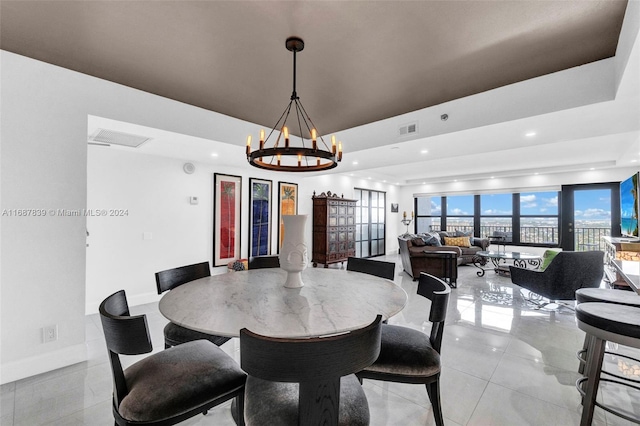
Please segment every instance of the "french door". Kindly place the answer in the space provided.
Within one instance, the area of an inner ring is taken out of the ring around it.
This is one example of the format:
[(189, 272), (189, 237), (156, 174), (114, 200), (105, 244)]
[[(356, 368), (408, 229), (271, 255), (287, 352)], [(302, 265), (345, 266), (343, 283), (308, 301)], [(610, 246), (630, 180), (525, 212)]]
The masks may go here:
[(614, 225), (620, 223), (619, 196), (619, 183), (610, 183), (575, 185), (563, 185), (561, 193), (561, 238), (560, 245), (563, 250), (574, 251), (605, 250), (601, 236), (618, 236), (620, 231)]
[(356, 200), (358, 200), (356, 207), (356, 257), (370, 257), (384, 255), (385, 253), (386, 241), (385, 237), (386, 231), (385, 221), (386, 203), (386, 193), (379, 191), (360, 189), (356, 188), (354, 191)]

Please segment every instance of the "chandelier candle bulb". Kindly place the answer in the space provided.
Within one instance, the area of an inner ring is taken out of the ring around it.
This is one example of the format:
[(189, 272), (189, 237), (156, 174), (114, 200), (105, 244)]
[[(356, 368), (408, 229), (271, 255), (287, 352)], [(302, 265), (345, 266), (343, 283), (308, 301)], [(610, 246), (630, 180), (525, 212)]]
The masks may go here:
[(260, 150), (263, 150), (264, 148), (264, 131), (262, 128), (260, 131)]
[(313, 128), (311, 129), (311, 133), (312, 145), (314, 150), (317, 150), (316, 130), (317, 129)]
[(246, 155), (248, 156), (250, 155), (251, 147), (251, 141), (252, 137), (250, 134), (247, 138)]
[(288, 129), (285, 125), (283, 128), (283, 130), (285, 141), (285, 148), (288, 149), (289, 149), (289, 134)]
[(321, 162), (320, 163), (320, 159), (321, 158), (317, 157), (317, 165), (320, 166)]
[(281, 164), (281, 154), (277, 154), (277, 165), (280, 166)]
[(298, 154), (298, 167), (302, 166), (301, 165), (302, 154), (301, 156), (301, 154)]
[(332, 135), (332, 152), (335, 156), (336, 152), (336, 144), (335, 135)]
[(342, 143), (340, 140), (338, 148), (338, 161), (340, 162), (342, 159)]

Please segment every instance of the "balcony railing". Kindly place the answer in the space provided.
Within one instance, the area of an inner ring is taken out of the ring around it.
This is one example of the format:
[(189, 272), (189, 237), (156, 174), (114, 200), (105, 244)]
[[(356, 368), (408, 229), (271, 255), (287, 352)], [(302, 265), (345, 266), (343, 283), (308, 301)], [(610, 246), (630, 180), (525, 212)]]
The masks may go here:
[[(611, 235), (610, 228), (576, 227), (574, 230), (576, 251), (604, 250), (604, 245), (602, 241), (602, 237)], [(530, 226), (522, 226), (520, 229), (520, 242), (528, 244), (551, 245), (559, 243), (559, 233), (557, 227), (549, 226), (542, 226), (538, 227)], [(506, 233), (507, 235), (506, 243), (512, 242), (509, 237), (512, 232), (512, 228), (508, 226), (481, 226), (480, 231), (480, 236), (485, 237)], [(473, 226), (459, 225), (452, 225), (447, 227), (448, 232), (457, 231), (473, 231)], [(438, 226), (430, 226), (430, 231), (440, 230)]]

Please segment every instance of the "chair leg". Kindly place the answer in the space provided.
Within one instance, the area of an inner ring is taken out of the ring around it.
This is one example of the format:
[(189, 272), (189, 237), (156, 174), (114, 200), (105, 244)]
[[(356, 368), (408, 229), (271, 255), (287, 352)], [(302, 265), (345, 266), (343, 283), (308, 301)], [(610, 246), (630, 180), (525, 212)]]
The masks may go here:
[(431, 403), (436, 425), (439, 426), (444, 426), (441, 403), (440, 399), (439, 384), (439, 379), (433, 382), (426, 385), (427, 392)]
[(244, 420), (244, 392), (242, 392), (235, 398), (236, 402), (236, 410), (237, 420), (236, 424), (239, 426), (243, 426), (245, 425)]

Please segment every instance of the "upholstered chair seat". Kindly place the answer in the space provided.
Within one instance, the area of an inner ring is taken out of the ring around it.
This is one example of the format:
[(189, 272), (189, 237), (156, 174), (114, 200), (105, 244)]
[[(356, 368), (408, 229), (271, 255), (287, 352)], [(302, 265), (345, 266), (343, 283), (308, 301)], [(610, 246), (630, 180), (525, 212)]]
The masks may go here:
[(427, 377), (432, 377), (440, 373), (440, 355), (432, 346), (429, 335), (417, 330), (402, 326), (386, 325), (382, 328), (382, 342), (380, 355), (374, 364), (368, 367), (367, 371), (381, 375), (387, 374), (391, 376), (402, 375), (408, 377), (415, 377), (417, 383), (421, 383)]
[[(129, 392), (120, 403), (119, 409), (120, 415), (130, 421), (142, 422), (175, 417), (191, 409), (195, 406), (206, 404), (214, 396), (234, 391), (245, 382), (246, 376), (237, 363), (221, 349), (205, 340), (187, 342), (180, 348), (171, 348), (137, 362), (125, 370), (125, 379)], [(185, 381), (185, 376), (192, 379)]]
[[(268, 381), (249, 376), (245, 386), (246, 391), (245, 406), (245, 424), (250, 425), (263, 425), (265, 419), (269, 419), (269, 424), (278, 425), (298, 425), (299, 384)], [(352, 374), (341, 378), (340, 385), (340, 396), (338, 425), (353, 426), (368, 425), (370, 420), (367, 400), (364, 392), (356, 376)]]

